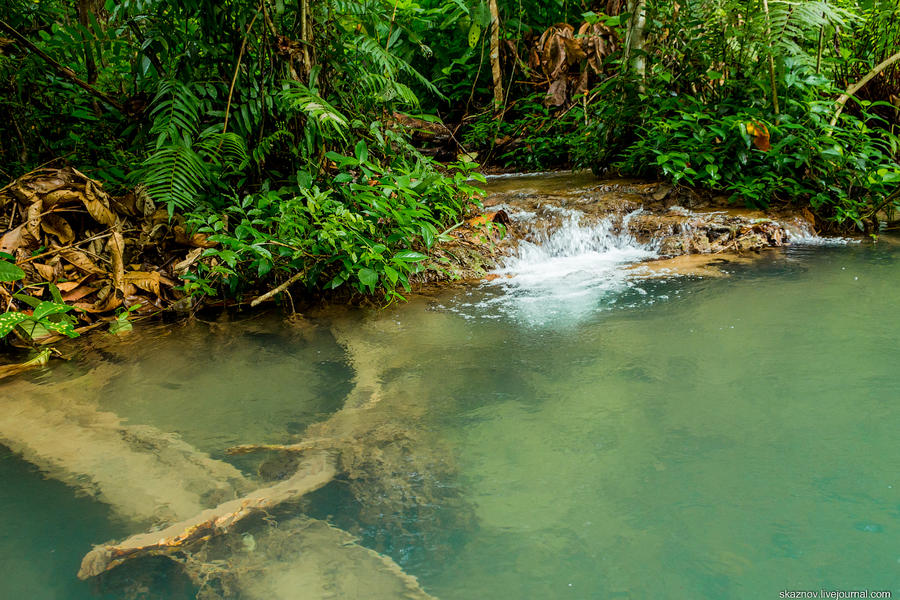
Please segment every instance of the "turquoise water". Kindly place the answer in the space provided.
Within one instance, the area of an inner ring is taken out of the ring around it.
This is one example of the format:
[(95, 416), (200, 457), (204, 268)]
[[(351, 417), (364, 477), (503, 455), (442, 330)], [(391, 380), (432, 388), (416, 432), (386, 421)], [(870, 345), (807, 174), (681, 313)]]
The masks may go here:
[[(82, 359), (83, 364), (112, 361), (119, 373), (99, 388), (97, 405), (129, 420), (180, 433), (184, 440), (218, 458), (229, 444), (286, 440), (340, 407), (361, 361), (347, 353), (347, 338), (372, 352), (382, 393), (420, 408), (414, 422), (439, 442), (455, 468), (440, 473), (441, 484), (458, 492), (459, 502), (404, 514), (402, 529), (394, 519), (362, 519), (356, 502), (339, 482), (317, 492), (305, 509), (359, 535), (364, 544), (386, 553), (441, 599), (777, 598), (782, 590), (889, 590), (900, 598), (900, 386), (897, 345), (900, 334), (900, 248), (888, 240), (875, 244), (796, 248), (764, 254), (754, 263), (726, 266), (727, 278), (616, 279), (613, 286), (559, 286), (534, 289), (488, 284), (365, 315), (333, 335), (323, 317), (312, 330), (285, 331), (276, 319), (213, 329), (201, 322), (172, 337), (151, 333), (152, 344), (123, 341)], [(118, 580), (83, 585), (73, 577), (81, 557), (92, 544), (136, 532), (102, 504), (5, 451), (0, 456), (0, 598), (119, 598)], [(144, 577), (146, 598), (190, 598), (194, 589), (171, 566), (151, 561), (132, 565), (129, 577)], [(44, 387), (56, 385), (82, 366), (32, 376)], [(0, 387), (7, 410), (15, 400)], [(252, 475), (251, 462), (236, 463)]]

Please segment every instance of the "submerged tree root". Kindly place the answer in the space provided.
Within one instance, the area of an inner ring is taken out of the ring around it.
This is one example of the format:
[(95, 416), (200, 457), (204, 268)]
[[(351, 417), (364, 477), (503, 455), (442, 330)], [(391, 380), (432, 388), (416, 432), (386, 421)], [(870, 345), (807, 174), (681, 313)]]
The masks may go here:
[(245, 496), (221, 504), (215, 508), (206, 510), (191, 518), (172, 525), (161, 531), (135, 535), (119, 544), (97, 546), (83, 558), (78, 576), (81, 580), (98, 575), (123, 563), (128, 560), (144, 556), (170, 555), (229, 531), (240, 521), (252, 515), (269, 510), (284, 502), (296, 499), (329, 483), (336, 473), (333, 459), (324, 451), (308, 458), (294, 476), (277, 484), (256, 490)]
[(236, 531), (211, 541), (198, 551), (178, 559), (199, 588), (198, 599), (240, 598), (250, 600), (270, 600), (276, 598), (307, 600), (362, 598), (369, 600), (435, 600), (421, 588), (417, 579), (405, 572), (389, 557), (359, 545), (352, 535), (323, 521), (303, 516), (294, 516), (264, 525), (255, 524), (251, 533)]
[(124, 424), (117, 415), (100, 409), (95, 399), (111, 374), (112, 369), (100, 368), (60, 385), (45, 386), (19, 380), (5, 385), (0, 396), (0, 442), (40, 468), (49, 476), (81, 489), (111, 506), (120, 516), (138, 523), (151, 524), (185, 519), (208, 507), (239, 496), (252, 486), (233, 465), (211, 458), (177, 437), (150, 426)]
[[(99, 409), (98, 399), (113, 370), (101, 368), (60, 386), (42, 386), (19, 380), (4, 389), (12, 393), (0, 397), (0, 440), (51, 476), (82, 488), (137, 524), (167, 523), (167, 527), (96, 546), (83, 559), (78, 575), (82, 580), (95, 577), (136, 559), (162, 556), (178, 562), (200, 590), (198, 598), (265, 598), (269, 600), (347, 598), (433, 600), (412, 577), (384, 553), (373, 529), (393, 539), (421, 539), (422, 531), (405, 531), (411, 521), (430, 523), (438, 530), (447, 529), (448, 515), (467, 514), (465, 510), (440, 510), (449, 506), (466, 507), (455, 489), (446, 485), (456, 471), (438, 440), (422, 426), (428, 404), (383, 387), (385, 367), (379, 347), (355, 329), (356, 323), (348, 330), (333, 330), (347, 350), (357, 375), (344, 407), (322, 422), (311, 425), (298, 443), (246, 445), (230, 449), (234, 454), (271, 450), (286, 467), (267, 471), (277, 479), (287, 472), (288, 477), (249, 491), (251, 483), (232, 465), (209, 457), (173, 435), (145, 426), (124, 425), (117, 415)], [(358, 544), (352, 534), (301, 514), (298, 500), (336, 479), (344, 482), (359, 504), (359, 513), (343, 517), (351, 529), (365, 532), (373, 551)]]

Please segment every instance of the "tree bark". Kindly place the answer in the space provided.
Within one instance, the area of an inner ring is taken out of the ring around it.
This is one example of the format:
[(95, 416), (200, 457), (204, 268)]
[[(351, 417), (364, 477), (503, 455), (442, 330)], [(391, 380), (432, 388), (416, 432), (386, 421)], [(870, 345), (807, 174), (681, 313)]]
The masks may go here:
[(312, 68), (309, 48), (311, 41), (311, 28), (309, 14), (309, 0), (300, 0), (301, 36), (304, 75), (308, 74)]
[(646, 34), (646, 0), (628, 0), (628, 11), (630, 15), (629, 23), (626, 35), (625, 56), (627, 67), (639, 81), (639, 90), (643, 93), (646, 76), (646, 59), (643, 52)]
[(93, 85), (97, 79), (97, 69), (90, 42), (94, 39), (91, 33), (91, 15), (95, 13), (94, 0), (78, 0), (76, 8), (78, 21), (84, 30), (81, 33), (83, 44), (83, 50), (87, 74), (87, 83)]
[(97, 546), (83, 558), (78, 577), (83, 580), (103, 573), (129, 560), (145, 556), (166, 556), (185, 550), (214, 536), (223, 534), (233, 529), (236, 524), (253, 514), (264, 513), (285, 502), (296, 499), (329, 483), (337, 474), (334, 459), (326, 452), (318, 452), (306, 460), (301, 468), (290, 478), (274, 485), (255, 490), (243, 497), (230, 500), (159, 531), (135, 535), (118, 544)]
[(490, 48), (490, 58), (493, 80), (494, 112), (499, 114), (503, 109), (504, 99), (501, 68), (499, 54), (499, 13), (496, 0), (490, 0), (489, 7), (491, 17)]
[(765, 17), (766, 31), (768, 46), (768, 67), (769, 73), (773, 107), (776, 116), (780, 114), (780, 110), (779, 103), (772, 45), (772, 38), (768, 0), (762, 0), (762, 4)]

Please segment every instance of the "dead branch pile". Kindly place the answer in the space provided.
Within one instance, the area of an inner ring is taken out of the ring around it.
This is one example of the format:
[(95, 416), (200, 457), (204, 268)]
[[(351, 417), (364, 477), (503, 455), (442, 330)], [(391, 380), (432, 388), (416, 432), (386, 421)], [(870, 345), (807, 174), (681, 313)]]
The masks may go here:
[(0, 190), (0, 252), (13, 256), (17, 265), (26, 272), (25, 280), (0, 284), (0, 308), (26, 311), (31, 307), (13, 296), (23, 294), (43, 300), (49, 299), (48, 284), (55, 284), (66, 303), (75, 306), (81, 325), (88, 326), (119, 308), (141, 304), (141, 312), (167, 308), (182, 297), (174, 287), (178, 279), (200, 256), (202, 249), (211, 245), (203, 235), (187, 236), (181, 218), (170, 218), (166, 210), (158, 208), (146, 195), (137, 192), (115, 197), (105, 192), (100, 184), (72, 167), (61, 169), (40, 169), (19, 178)]
[(535, 85), (546, 86), (547, 92), (546, 103), (551, 106), (562, 106), (568, 104), (573, 97), (586, 93), (597, 80), (606, 70), (605, 59), (619, 48), (619, 42), (614, 30), (600, 23), (592, 24), (585, 22), (576, 30), (574, 26), (564, 23), (552, 26), (546, 30), (530, 48), (528, 64)]

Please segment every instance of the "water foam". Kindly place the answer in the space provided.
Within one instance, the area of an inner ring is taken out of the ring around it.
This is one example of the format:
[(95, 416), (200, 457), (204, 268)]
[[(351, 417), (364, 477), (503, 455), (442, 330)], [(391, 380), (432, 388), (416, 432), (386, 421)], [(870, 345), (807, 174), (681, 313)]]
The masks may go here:
[(640, 211), (633, 212), (621, 219), (607, 217), (595, 223), (588, 223), (583, 215), (577, 211), (556, 208), (564, 216), (560, 226), (544, 234), (535, 242), (522, 242), (514, 255), (505, 260), (502, 268), (494, 272), (502, 277), (496, 280), (509, 291), (519, 291), (567, 297), (589, 294), (593, 290), (621, 280), (621, 266), (659, 256), (652, 245), (638, 243), (628, 230), (628, 221)]
[(520, 242), (515, 254), (505, 259), (501, 268), (492, 273), (499, 277), (483, 286), (483, 295), (479, 301), (445, 308), (470, 317), (473, 311), (483, 318), (494, 318), (505, 315), (534, 324), (575, 322), (604, 306), (615, 304), (621, 292), (632, 291), (645, 296), (645, 291), (636, 286), (635, 280), (622, 266), (657, 257), (657, 248), (652, 244), (641, 244), (629, 233), (628, 222), (638, 211), (622, 217), (610, 216), (595, 222), (579, 211), (556, 207), (542, 207), (543, 211), (555, 212), (562, 217), (560, 225), (547, 232), (535, 234), (536, 240)]

